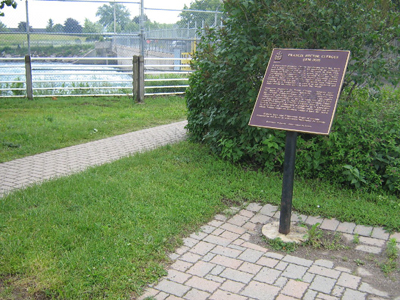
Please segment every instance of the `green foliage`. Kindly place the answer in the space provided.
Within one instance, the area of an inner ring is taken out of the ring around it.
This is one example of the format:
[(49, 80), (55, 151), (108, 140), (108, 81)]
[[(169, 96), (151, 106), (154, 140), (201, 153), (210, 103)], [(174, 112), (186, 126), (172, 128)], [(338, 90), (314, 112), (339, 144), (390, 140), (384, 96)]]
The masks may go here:
[(400, 150), (399, 143), (400, 130), (398, 116), (400, 111), (399, 94), (386, 92), (382, 88), (384, 82), (397, 84), (399, 80), (399, 48), (393, 47), (400, 32), (399, 15), (395, 13), (391, 2), (387, 0), (376, 1), (364, 0), (360, 1), (298, 0), (281, 1), (275, 0), (228, 0), (224, 2), (225, 26), (220, 30), (210, 29), (198, 47), (193, 67), (196, 71), (192, 74), (186, 96), (188, 109), (188, 127), (191, 139), (208, 145), (213, 152), (234, 162), (243, 161), (251, 162), (270, 170), (281, 170), (285, 143), (285, 132), (249, 127), (248, 122), (273, 48), (328, 49), (351, 50), (351, 59), (344, 82), (344, 93), (339, 105), (331, 135), (327, 137), (300, 134), (298, 146), (297, 173), (309, 177), (326, 178), (352, 187), (373, 190), (386, 190), (392, 193), (399, 193)]
[(387, 244), (387, 248), (386, 251), (388, 258), (394, 260), (398, 258), (399, 254), (399, 250), (397, 247), (397, 242), (395, 238), (391, 238)]
[[(19, 90), (20, 88), (24, 88), (24, 83), (22, 82), (14, 82), (12, 83), (11, 83), (10, 87), (13, 95), (25, 95), (25, 90)], [(22, 78), (18, 77), (14, 80), (19, 81), (21, 81), (21, 79)]]
[(52, 19), (50, 18), (48, 21), (46, 28), (46, 31), (49, 32), (54, 32), (54, 23)]
[(398, 253), (399, 251), (397, 247), (396, 239), (392, 237), (387, 244), (386, 252), (387, 258), (385, 262), (380, 265), (381, 269), (387, 277), (391, 273), (397, 269), (397, 261), (396, 261), (399, 255)]
[[(82, 31), (84, 33), (91, 33), (89, 34), (101, 33), (103, 28), (102, 29), (102, 25), (96, 22), (92, 22), (87, 18), (85, 18), (84, 25)], [(100, 35), (88, 35), (87, 38), (88, 41), (92, 41), (90, 40), (96, 41), (98, 40), (99, 41), (103, 40), (103, 37)]]
[(353, 92), (353, 102), (341, 102), (337, 112), (331, 135), (327, 137), (304, 135), (299, 139), (298, 146), (296, 169), (299, 175), (307, 177), (331, 178), (335, 181), (358, 188), (366, 189), (372, 191), (379, 191), (383, 189), (398, 195), (400, 191), (400, 125), (398, 118), (400, 111), (399, 92), (382, 91), (379, 98), (369, 98), (365, 89)]
[(82, 27), (77, 20), (76, 20), (72, 18), (69, 18), (65, 20), (64, 25), (64, 32), (67, 33), (82, 33)]
[[(14, 0), (1, 0), (0, 5), (0, 10), (2, 10), (3, 10), (5, 6), (10, 6), (14, 8), (14, 10), (17, 6), (17, 2)], [(0, 16), (4, 16), (4, 13), (1, 11), (0, 12)]]
[(355, 234), (353, 238), (353, 243), (355, 244), (359, 244), (360, 242), (359, 238), (359, 234)]
[[(21, 32), (25, 32), (23, 33), (27, 32), (27, 23), (22, 21), (20, 22), (19, 22), (18, 26), (18, 30)], [(29, 26), (29, 31), (32, 32), (33, 32), (33, 30), (32, 26)]]
[(357, 266), (361, 266), (365, 265), (365, 262), (360, 259), (355, 259), (354, 261)]
[(346, 249), (347, 247), (341, 243), (341, 236), (339, 232), (332, 233), (328, 233), (324, 234), (324, 233), (319, 227), (321, 223), (316, 223), (310, 227), (306, 236), (307, 240), (302, 245), (308, 245), (314, 248), (319, 249), (324, 249), (333, 251), (336, 250)]
[(307, 234), (307, 240), (305, 243), (305, 244), (310, 245), (315, 248), (319, 248), (322, 246), (322, 242), (321, 240), (323, 236), (323, 232), (320, 228), (319, 230), (320, 223), (315, 223), (317, 224), (312, 225)]
[(394, 6), (393, 10), (395, 10), (399, 12), (400, 10), (400, 0), (392, 0), (392, 2), (394, 5)]
[(7, 32), (8, 30), (7, 26), (3, 23), (0, 21), (0, 32)]
[[(220, 14), (216, 15), (212, 13), (208, 13), (188, 11), (182, 11), (179, 16), (180, 16), (180, 20), (178, 23), (179, 26), (183, 28), (187, 27), (194, 28), (197, 26), (197, 28), (202, 28), (204, 22), (205, 26), (212, 27), (218, 26), (220, 21)], [(184, 6), (184, 10), (193, 10), (202, 11), (200, 10), (209, 11), (220, 11), (222, 7), (221, 0), (196, 0), (191, 2), (190, 7)], [(214, 22), (217, 21), (217, 24)]]
[(274, 250), (277, 251), (282, 251), (288, 253), (294, 252), (298, 247), (298, 245), (294, 242), (286, 242), (282, 241), (282, 239), (278, 237), (279, 238), (271, 239), (267, 240), (268, 245)]
[[(130, 13), (128, 9), (124, 5), (120, 4), (112, 3), (110, 1), (109, 5), (105, 4), (98, 8), (97, 13), (96, 11), (96, 16), (100, 18), (99, 23), (103, 25), (105, 29), (109, 32), (114, 32), (112, 31), (120, 32), (124, 30), (126, 25), (130, 22)], [(114, 13), (116, 17), (114, 24)]]

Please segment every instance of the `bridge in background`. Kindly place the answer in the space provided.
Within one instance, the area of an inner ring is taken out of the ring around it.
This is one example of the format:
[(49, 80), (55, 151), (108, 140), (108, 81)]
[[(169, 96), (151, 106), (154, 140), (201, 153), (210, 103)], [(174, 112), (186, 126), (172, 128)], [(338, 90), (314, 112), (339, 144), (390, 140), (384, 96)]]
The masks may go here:
[[(95, 42), (95, 48), (89, 51), (84, 57), (88, 57), (88, 60), (81, 59), (78, 63), (83, 64), (106, 64), (112, 62), (119, 65), (131, 65), (131, 63), (125, 59), (123, 60), (113, 60), (113, 58), (126, 58), (140, 55), (139, 38), (126, 38), (124, 39), (113, 39), (112, 41), (100, 42)], [(186, 57), (195, 50), (195, 41), (192, 39), (183, 40), (163, 39), (146, 39), (145, 58), (179, 58)], [(99, 60), (92, 60), (98, 56)], [(110, 58), (109, 60), (104, 60), (105, 57)]]

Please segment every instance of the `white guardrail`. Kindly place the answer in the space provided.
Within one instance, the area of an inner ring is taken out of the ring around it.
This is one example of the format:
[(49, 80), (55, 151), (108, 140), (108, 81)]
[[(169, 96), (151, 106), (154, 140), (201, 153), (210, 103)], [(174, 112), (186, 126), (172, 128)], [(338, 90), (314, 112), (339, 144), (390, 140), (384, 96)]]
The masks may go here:
[(147, 96), (184, 94), (188, 84), (188, 77), (191, 72), (190, 65), (190, 58), (145, 58), (138, 61), (143, 61), (142, 76), (137, 75), (141, 72), (135, 72), (135, 58), (123, 57), (97, 57), (93, 58), (83, 57), (28, 57), (22, 58), (0, 58), (0, 97), (49, 97), (72, 96), (137, 96), (138, 92), (134, 87), (135, 76), (137, 76), (143, 91), (142, 97)]

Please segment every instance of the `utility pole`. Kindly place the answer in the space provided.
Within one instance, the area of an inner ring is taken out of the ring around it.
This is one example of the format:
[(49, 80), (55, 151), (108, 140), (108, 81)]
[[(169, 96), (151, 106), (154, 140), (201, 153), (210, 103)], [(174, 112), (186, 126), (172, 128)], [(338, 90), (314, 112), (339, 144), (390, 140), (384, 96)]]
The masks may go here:
[(143, 58), (144, 56), (145, 41), (144, 26), (144, 0), (141, 0), (141, 6), (140, 23), (140, 54)]
[(26, 29), (27, 37), (28, 49), (28, 53), (26, 53), (30, 56), (31, 55), (30, 46), (30, 31), (29, 26), (30, 28), (29, 19), (29, 15), (28, 4), (28, 0), (26, 0)]
[(116, 33), (116, 5), (115, 0), (114, 1), (113, 10), (114, 26), (114, 36)]

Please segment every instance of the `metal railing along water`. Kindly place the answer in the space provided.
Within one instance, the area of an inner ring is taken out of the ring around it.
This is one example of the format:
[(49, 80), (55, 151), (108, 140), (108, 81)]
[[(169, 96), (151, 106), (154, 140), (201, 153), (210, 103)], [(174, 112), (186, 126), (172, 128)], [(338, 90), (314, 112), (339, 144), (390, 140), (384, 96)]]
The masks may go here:
[[(132, 96), (136, 94), (133, 88), (133, 69), (132, 58), (126, 57), (32, 57), (30, 67), (32, 75), (28, 76), (29, 70), (24, 63), (24, 58), (0, 58), (0, 97), (29, 97), (28, 89), (31, 85), (33, 97), (92, 96)], [(188, 76), (191, 72), (188, 58), (145, 58), (143, 84), (145, 91), (144, 96), (184, 94), (187, 87)]]
[[(17, 97), (26, 96), (25, 92), (31, 84), (34, 97), (63, 96), (73, 96), (77, 95), (84, 96), (115, 95), (123, 95), (132, 94), (132, 69), (131, 65), (124, 65), (110, 64), (109, 61), (115, 61), (114, 58), (106, 57), (102, 58), (72, 57), (32, 57), (30, 66), (31, 70), (31, 82), (27, 82), (27, 69), (23, 62), (24, 58), (0, 58), (0, 95), (3, 97)], [(119, 58), (119, 60), (129, 60), (129, 58)], [(80, 60), (86, 63), (80, 65)]]
[[(60, 58), (55, 61), (71, 62), (69, 65), (58, 65), (48, 64), (32, 65), (32, 72), (37, 76), (33, 77), (32, 83), (37, 85), (32, 88), (37, 91), (47, 91), (52, 90), (54, 96), (54, 92), (63, 91), (67, 91), (66, 95), (73, 95), (69, 91), (74, 91), (76, 95), (95, 96), (104, 94), (121, 95), (131, 94), (132, 88), (132, 78), (131, 80), (132, 68), (128, 65), (119, 65), (112, 62), (116, 61), (111, 57), (97, 57), (95, 58)], [(33, 58), (32, 61), (46, 61), (46, 58)], [(117, 58), (120, 60), (132, 60), (129, 58)], [(60, 78), (62, 82), (61, 86), (53, 83), (58, 83)], [(49, 82), (52, 86), (45, 86)], [(83, 60), (86, 64), (80, 64)], [(57, 74), (53, 73), (56, 68)], [(87, 64), (88, 62), (96, 64)], [(59, 79), (52, 78), (57, 77), (57, 75)], [(104, 93), (100, 93), (101, 89)], [(102, 62), (97, 64), (95, 62)]]
[[(169, 95), (184, 94), (187, 87), (190, 87), (187, 83), (189, 79), (189, 75), (193, 72), (190, 68), (190, 58), (145, 58), (144, 71), (144, 87), (145, 91), (144, 96)], [(169, 64), (158, 64), (154, 62), (169, 62)], [(157, 85), (157, 83), (164, 83), (164, 85)]]
[[(21, 94), (24, 94), (25, 89), (26, 91), (25, 70), (21, 68), (23, 67), (24, 58), (12, 58), (14, 59), (6, 58), (0, 58), (0, 97), (21, 97)], [(7, 64), (3, 64), (2, 62), (7, 62)], [(5, 95), (10, 94), (11, 95)]]

